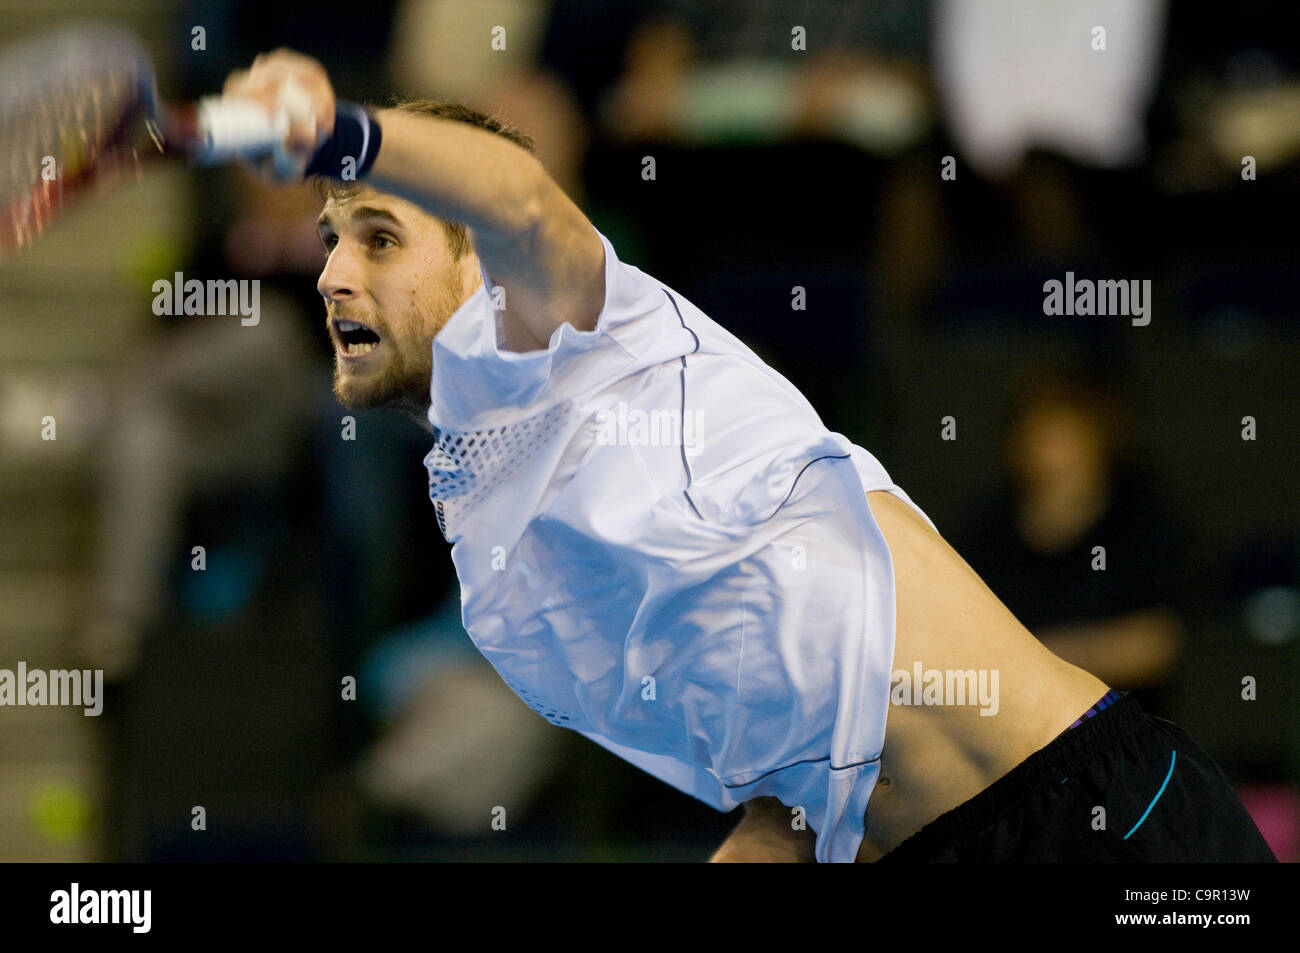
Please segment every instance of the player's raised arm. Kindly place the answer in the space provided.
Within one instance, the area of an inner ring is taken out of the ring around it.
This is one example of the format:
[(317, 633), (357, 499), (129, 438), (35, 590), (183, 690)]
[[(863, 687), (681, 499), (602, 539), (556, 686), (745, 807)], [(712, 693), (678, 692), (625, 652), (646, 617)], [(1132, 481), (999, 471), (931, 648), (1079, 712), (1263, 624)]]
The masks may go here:
[(473, 233), (473, 245), (490, 278), (505, 290), (503, 321), (522, 334), (523, 350), (545, 348), (553, 330), (563, 320), (584, 331), (594, 328), (604, 300), (604, 251), (598, 235), (588, 219), (550, 177), (535, 156), (501, 136), (458, 121), (384, 109), (376, 115), (382, 129), (382, 145), (366, 180), (373, 187), (409, 200), (438, 217), (464, 223)]
[[(604, 301), (604, 249), (595, 228), (527, 150), (494, 133), (452, 120), (387, 109), (371, 116), (381, 131), (373, 159), (358, 169), (368, 185), (415, 203), (433, 216), (464, 224), (472, 233), (474, 248), (492, 282), (503, 290), (503, 347), (519, 351), (544, 349), (557, 325), (566, 321), (584, 332), (594, 328)], [(284, 106), (284, 85), (288, 81), (311, 103), (310, 114), (295, 121), (287, 143), (301, 170), (314, 150), (330, 151), (335, 130), (335, 98), (326, 72), (319, 62), (284, 49), (258, 57), (250, 69), (234, 73), (226, 83), (224, 94), (256, 97), (273, 110)]]

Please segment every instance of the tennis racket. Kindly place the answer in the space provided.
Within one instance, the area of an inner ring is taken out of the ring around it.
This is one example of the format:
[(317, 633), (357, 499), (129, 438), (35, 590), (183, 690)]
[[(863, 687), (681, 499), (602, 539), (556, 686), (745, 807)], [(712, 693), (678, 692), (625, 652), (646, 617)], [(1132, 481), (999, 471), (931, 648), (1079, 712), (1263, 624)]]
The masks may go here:
[(140, 175), (146, 162), (174, 157), (207, 166), (240, 158), (255, 160), (270, 156), (278, 162), (287, 161), (282, 148), (292, 117), (311, 108), (305, 93), (291, 82), (282, 92), (280, 112), (272, 117), (255, 100), (213, 96), (194, 103), (160, 101), (151, 61), (141, 44), (129, 33), (107, 24), (82, 24), (22, 42), (0, 53), (0, 258), (11, 257), (37, 240), (57, 217), (78, 198), (115, 185), (131, 172)]

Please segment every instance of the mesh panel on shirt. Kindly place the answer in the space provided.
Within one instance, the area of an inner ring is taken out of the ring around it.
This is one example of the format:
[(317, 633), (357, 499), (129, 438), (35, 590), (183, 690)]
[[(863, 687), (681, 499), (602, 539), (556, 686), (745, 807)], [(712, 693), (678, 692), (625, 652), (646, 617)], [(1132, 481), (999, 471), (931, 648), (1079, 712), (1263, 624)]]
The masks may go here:
[(503, 679), (512, 690), (531, 708), (551, 723), (559, 727), (570, 727), (571, 715), (551, 705), (532, 693), (519, 687), (517, 683), (503, 674)]
[(452, 538), (447, 528), (464, 519), (491, 494), (557, 436), (578, 411), (565, 402), (537, 416), (488, 430), (468, 431), (437, 430), (435, 447), (426, 460), (429, 477), (429, 494), (434, 504), (440, 528), (446, 538)]

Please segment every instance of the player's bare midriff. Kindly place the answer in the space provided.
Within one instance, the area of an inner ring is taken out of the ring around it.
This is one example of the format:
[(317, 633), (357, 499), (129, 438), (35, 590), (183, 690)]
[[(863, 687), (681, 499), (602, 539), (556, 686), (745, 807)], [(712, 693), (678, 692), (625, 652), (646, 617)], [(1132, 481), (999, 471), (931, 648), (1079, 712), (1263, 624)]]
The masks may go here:
[(897, 602), (894, 671), (939, 670), (997, 672), (996, 714), (990, 704), (890, 704), (879, 781), (870, 799), (864, 840), (858, 854), (859, 861), (876, 860), (938, 816), (970, 799), (1058, 735), (1107, 690), (1103, 681), (1053, 655), (1011, 614), (962, 558), (907, 505), (886, 491), (868, 493), (868, 502), (893, 556)]

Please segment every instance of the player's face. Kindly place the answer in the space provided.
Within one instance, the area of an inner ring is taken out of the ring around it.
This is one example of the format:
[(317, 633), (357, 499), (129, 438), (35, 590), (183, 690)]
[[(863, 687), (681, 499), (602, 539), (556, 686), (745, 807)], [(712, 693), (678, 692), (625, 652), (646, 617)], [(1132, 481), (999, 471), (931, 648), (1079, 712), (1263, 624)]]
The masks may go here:
[(413, 204), (366, 187), (349, 196), (328, 198), (317, 225), (327, 256), (317, 287), (326, 303), (328, 331), (335, 348), (334, 391), (340, 403), (349, 408), (392, 406), (420, 416), (428, 409), (433, 337), (481, 281), (476, 257), (470, 253), (455, 261), (443, 223)]

